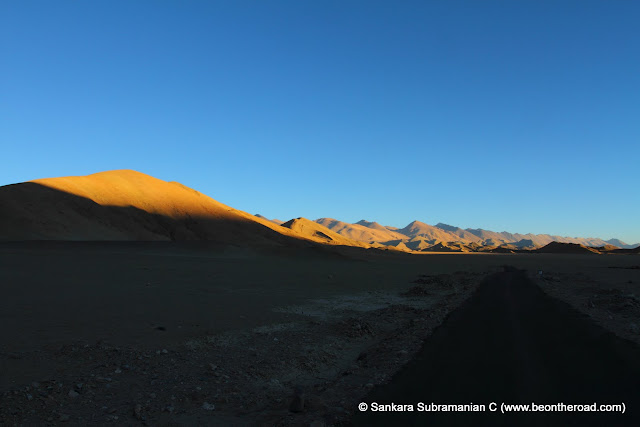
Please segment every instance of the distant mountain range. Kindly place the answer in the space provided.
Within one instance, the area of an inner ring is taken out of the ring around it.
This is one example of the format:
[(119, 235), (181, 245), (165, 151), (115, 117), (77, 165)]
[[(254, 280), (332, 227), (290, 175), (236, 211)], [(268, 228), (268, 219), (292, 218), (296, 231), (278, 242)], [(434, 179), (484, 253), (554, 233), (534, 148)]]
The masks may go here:
[(598, 252), (627, 251), (640, 245), (629, 245), (615, 238), (607, 241), (597, 238), (575, 238), (541, 234), (518, 234), (477, 229), (465, 229), (441, 223), (434, 226), (415, 220), (402, 229), (364, 220), (352, 224), (329, 218), (321, 218), (314, 221), (303, 218), (295, 218), (285, 222), (236, 210), (179, 183), (163, 181), (133, 170), (116, 170), (84, 176), (42, 179), (0, 187), (0, 241), (46, 240), (202, 240), (236, 245), (289, 246), (336, 245), (409, 252), (498, 252), (539, 251)]
[(363, 220), (351, 224), (329, 218), (319, 218), (316, 222), (340, 234), (355, 240), (371, 243), (377, 243), (395, 246), (401, 243), (415, 250), (424, 249), (427, 245), (459, 243), (465, 245), (474, 245), (488, 247), (492, 246), (497, 247), (502, 246), (517, 249), (531, 249), (544, 246), (552, 242), (569, 243), (581, 245), (588, 247), (601, 247), (609, 245), (624, 249), (630, 249), (640, 246), (640, 244), (629, 245), (617, 239), (604, 240), (599, 238), (588, 238), (568, 237), (544, 234), (523, 234), (504, 232), (497, 232), (480, 229), (465, 229), (441, 223), (434, 226), (418, 221), (413, 221), (404, 228), (386, 227), (374, 222)]

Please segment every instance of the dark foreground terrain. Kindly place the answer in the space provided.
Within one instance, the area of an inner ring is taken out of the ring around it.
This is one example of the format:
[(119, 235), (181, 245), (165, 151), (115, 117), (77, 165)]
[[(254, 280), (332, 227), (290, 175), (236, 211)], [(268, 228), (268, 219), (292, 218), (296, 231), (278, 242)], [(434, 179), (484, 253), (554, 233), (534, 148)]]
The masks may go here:
[[(473, 297), (452, 313), (425, 343), (418, 355), (397, 374), (390, 383), (376, 388), (363, 400), (368, 404), (425, 404), (485, 404), (486, 412), (361, 412), (352, 419), (353, 425), (597, 425), (640, 425), (640, 350), (637, 344), (617, 337), (565, 303), (549, 297), (527, 277), (524, 271), (507, 269), (486, 278)], [(537, 412), (501, 413), (500, 404), (607, 404), (625, 404), (627, 412)], [(490, 402), (497, 402), (497, 412), (490, 412)]]
[[(435, 254), (413, 255), (339, 249), (249, 249), (205, 243), (149, 242), (26, 242), (0, 244), (0, 425), (230, 425), (327, 426), (347, 423), (367, 394), (387, 382), (425, 347), (415, 365), (435, 372), (411, 374), (413, 385), (399, 377), (394, 381), (416, 397), (390, 398), (400, 404), (412, 399), (440, 403), (514, 402), (534, 398), (537, 403), (626, 402), (627, 414), (603, 414), (602, 425), (635, 420), (637, 404), (625, 395), (625, 384), (638, 388), (632, 358), (640, 359), (631, 347), (585, 321), (591, 319), (633, 342), (640, 338), (639, 260), (637, 256), (529, 254)], [(520, 273), (505, 273), (486, 283), (466, 307), (450, 317), (444, 328), (436, 329), (449, 314), (469, 298), (485, 276), (500, 271), (505, 263), (534, 273), (544, 269), (544, 278), (535, 280), (546, 293), (571, 303), (584, 317), (522, 280)], [(402, 422), (394, 413), (390, 418), (353, 419), (354, 423)], [(515, 418), (489, 413), (488, 424), (513, 423)], [(591, 421), (599, 418), (569, 416), (568, 421)], [(440, 417), (441, 424), (450, 424), (455, 418)]]

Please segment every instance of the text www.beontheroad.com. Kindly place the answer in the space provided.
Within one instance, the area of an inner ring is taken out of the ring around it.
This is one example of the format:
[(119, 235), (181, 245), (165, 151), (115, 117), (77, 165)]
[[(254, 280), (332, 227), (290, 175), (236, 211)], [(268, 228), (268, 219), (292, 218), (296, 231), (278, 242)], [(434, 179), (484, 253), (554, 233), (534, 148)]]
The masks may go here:
[(384, 404), (373, 402), (369, 404), (362, 402), (357, 407), (362, 412), (368, 411), (375, 412), (486, 412), (500, 412), (504, 414), (514, 412), (619, 412), (624, 414), (626, 410), (626, 406), (624, 402), (617, 404), (599, 404), (595, 403), (587, 404), (566, 404), (562, 403), (548, 404), (539, 404), (535, 403), (525, 404), (512, 404), (492, 402), (488, 404), (441, 404), (421, 402), (417, 404)]
[(625, 404), (602, 404), (598, 405), (595, 403), (588, 405), (567, 405), (563, 403), (553, 404), (538, 404), (534, 403), (528, 404), (503, 404), (501, 406), (501, 413), (514, 412), (619, 412), (624, 413), (626, 409)]

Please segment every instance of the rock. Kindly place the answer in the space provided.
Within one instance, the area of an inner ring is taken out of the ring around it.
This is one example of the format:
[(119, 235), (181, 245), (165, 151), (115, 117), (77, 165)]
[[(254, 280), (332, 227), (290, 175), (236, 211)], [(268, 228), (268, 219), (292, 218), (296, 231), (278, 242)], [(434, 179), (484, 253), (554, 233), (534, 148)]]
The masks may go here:
[(304, 393), (301, 388), (296, 388), (293, 398), (289, 407), (290, 412), (298, 413), (303, 411), (305, 406), (305, 397)]
[(209, 402), (204, 402), (202, 405), (202, 409), (209, 411), (215, 410), (215, 405), (213, 404), (207, 403)]
[(315, 420), (309, 424), (309, 427), (325, 427), (326, 424), (323, 421), (319, 420)]
[(79, 395), (79, 393), (74, 390), (70, 390), (68, 394), (69, 397), (73, 398), (77, 398)]
[(629, 329), (632, 333), (637, 334), (639, 334), (640, 332), (640, 327), (635, 323), (631, 323), (629, 327)]
[(166, 349), (162, 349), (161, 353), (166, 354), (168, 353), (168, 350)]
[(31, 394), (27, 394), (26, 396), (29, 401), (33, 400), (33, 396)]
[(133, 409), (133, 414), (136, 419), (141, 420), (143, 419), (142, 412), (142, 407), (140, 404), (136, 404)]
[(70, 417), (69, 415), (65, 414), (61, 414), (59, 418), (60, 423), (61, 422), (65, 422), (69, 421)]

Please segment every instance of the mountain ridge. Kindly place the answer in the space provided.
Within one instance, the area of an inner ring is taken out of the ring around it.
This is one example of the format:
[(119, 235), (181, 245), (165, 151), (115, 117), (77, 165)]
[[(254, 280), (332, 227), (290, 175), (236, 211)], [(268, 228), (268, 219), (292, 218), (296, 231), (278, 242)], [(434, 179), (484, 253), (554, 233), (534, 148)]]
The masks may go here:
[(320, 218), (313, 221), (303, 218), (295, 218), (286, 222), (270, 219), (258, 214), (252, 215), (223, 204), (196, 190), (174, 181), (164, 181), (134, 170), (120, 169), (87, 175), (39, 179), (0, 187), (0, 240), (168, 240), (217, 240), (231, 243), (236, 240), (245, 242), (256, 241), (266, 244), (289, 244), (291, 239), (322, 244), (354, 246), (365, 248), (392, 248), (405, 251), (420, 251), (442, 249), (460, 251), (472, 251), (503, 247), (507, 250), (517, 250), (541, 248), (553, 242), (581, 245), (607, 252), (615, 251), (611, 245), (630, 251), (639, 245), (629, 245), (618, 239), (584, 238), (568, 237), (543, 234), (524, 234), (457, 227), (439, 222), (435, 226), (416, 220), (401, 228), (387, 226), (363, 219), (353, 224), (330, 218)]

